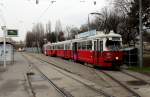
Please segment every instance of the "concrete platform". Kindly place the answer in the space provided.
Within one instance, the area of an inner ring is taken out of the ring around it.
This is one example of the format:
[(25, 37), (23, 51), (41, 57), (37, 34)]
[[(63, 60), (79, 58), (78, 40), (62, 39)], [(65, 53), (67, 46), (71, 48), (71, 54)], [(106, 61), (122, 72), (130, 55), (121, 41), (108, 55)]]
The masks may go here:
[(0, 68), (0, 97), (30, 97), (30, 95), (29, 95), (27, 87), (26, 82), (24, 75), (27, 70), (28, 64), (25, 59), (24, 59), (20, 53), (15, 53), (15, 60), (14, 64), (8, 65), (7, 66), (6, 70), (3, 69), (1, 65)]

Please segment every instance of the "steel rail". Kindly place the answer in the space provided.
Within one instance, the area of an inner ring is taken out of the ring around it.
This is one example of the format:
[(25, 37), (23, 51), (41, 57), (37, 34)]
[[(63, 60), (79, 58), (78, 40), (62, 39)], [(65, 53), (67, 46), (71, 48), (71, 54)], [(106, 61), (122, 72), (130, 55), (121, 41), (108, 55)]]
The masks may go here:
[[(72, 76), (66, 74), (56, 69), (57, 71), (65, 75), (66, 76), (67, 76), (72, 79), (75, 80), (80, 83), (92, 90), (100, 94), (105, 96), (106, 97), (115, 97), (107, 93), (102, 90), (98, 89), (95, 88), (90, 86), (91, 85), (88, 85), (81, 81), (72, 77)], [(31, 55), (29, 55), (39, 60), (40, 62), (40, 60), (47, 63), (52, 65), (55, 66), (55, 67), (65, 71), (69, 73), (75, 74), (70, 71), (64, 68), (58, 66), (51, 62), (49, 62), (38, 57)]]
[(107, 73), (104, 71), (99, 71), (101, 72), (116, 82), (128, 91), (134, 95), (132, 96), (138, 97), (142, 97), (140, 95), (131, 89), (127, 86), (122, 83), (111, 75)]
[(35, 69), (40, 73), (44, 80), (45, 78), (56, 90), (58, 92), (64, 97), (75, 97), (70, 94), (65, 93), (62, 89), (61, 89), (48, 78), (36, 65), (35, 67), (35, 63), (34, 65), (24, 54), (22, 54), (27, 60), (29, 64), (30, 62), (30, 65), (34, 66)]
[(28, 83), (31, 90), (32, 96), (35, 97), (36, 97), (36, 93), (35, 93), (31, 83), (31, 81), (28, 74), (26, 74), (27, 80)]
[(147, 84), (150, 84), (149, 82), (145, 81), (145, 80), (133, 75), (125, 71), (120, 71), (123, 73), (134, 78)]
[(43, 78), (47, 80), (60, 94), (64, 97), (75, 97), (70, 94), (67, 94), (63, 91), (55, 84), (41, 71), (38, 67), (34, 65), (34, 66), (38, 72), (40, 72)]

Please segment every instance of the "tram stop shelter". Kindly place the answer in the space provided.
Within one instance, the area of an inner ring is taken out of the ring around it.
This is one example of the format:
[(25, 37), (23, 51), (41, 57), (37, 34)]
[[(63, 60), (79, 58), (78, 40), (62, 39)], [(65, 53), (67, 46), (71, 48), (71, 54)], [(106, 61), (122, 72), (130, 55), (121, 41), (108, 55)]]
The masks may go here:
[[(12, 39), (10, 38), (6, 38), (6, 53), (5, 51), (6, 55), (6, 64), (13, 64), (14, 62), (14, 46), (12, 42)], [(2, 66), (4, 62), (4, 48), (3, 39), (4, 41), (3, 37), (0, 37), (0, 66)]]

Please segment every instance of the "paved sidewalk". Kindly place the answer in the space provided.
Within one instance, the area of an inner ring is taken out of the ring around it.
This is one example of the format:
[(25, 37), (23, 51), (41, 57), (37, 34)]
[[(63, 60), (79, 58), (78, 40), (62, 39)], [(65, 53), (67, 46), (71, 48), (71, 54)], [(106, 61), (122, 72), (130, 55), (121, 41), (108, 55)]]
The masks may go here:
[(0, 70), (0, 97), (29, 97), (29, 95), (27, 91), (28, 89), (26, 83), (25, 76), (24, 78), (25, 73), (27, 70), (28, 64), (27, 62), (20, 53), (16, 52), (15, 55), (15, 61), (13, 65), (7, 65), (7, 68), (5, 72), (1, 67)]

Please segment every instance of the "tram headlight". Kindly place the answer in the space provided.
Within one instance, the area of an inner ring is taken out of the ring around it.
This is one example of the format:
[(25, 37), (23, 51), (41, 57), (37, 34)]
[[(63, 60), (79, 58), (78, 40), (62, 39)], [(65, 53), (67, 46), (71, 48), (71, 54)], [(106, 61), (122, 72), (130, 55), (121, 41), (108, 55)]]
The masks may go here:
[(120, 57), (115, 57), (116, 60), (120, 59), (118, 58)]

